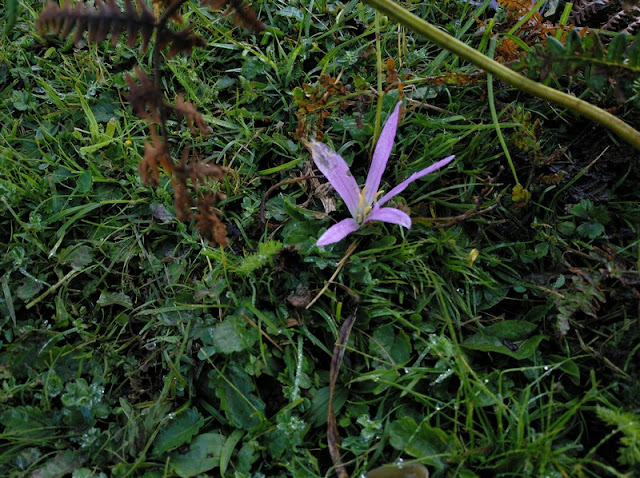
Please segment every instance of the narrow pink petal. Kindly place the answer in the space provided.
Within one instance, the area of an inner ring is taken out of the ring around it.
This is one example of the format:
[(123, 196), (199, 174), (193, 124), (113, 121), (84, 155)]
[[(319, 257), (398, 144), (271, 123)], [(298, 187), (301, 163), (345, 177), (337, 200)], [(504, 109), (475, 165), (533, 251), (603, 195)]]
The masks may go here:
[(365, 220), (365, 222), (373, 221), (375, 220), (400, 225), (410, 229), (412, 222), (409, 216), (404, 212), (398, 209), (389, 207), (385, 208), (378, 208), (376, 207)]
[(349, 167), (341, 156), (324, 143), (318, 142), (312, 140), (310, 143), (313, 161), (321, 172), (326, 178), (346, 204), (352, 216), (355, 216), (359, 203), (360, 190), (350, 171)]
[(418, 172), (413, 174), (408, 178), (399, 184), (381, 198), (376, 204), (380, 206), (403, 191), (407, 186), (416, 180), (432, 172), (437, 170), (451, 162), (451, 161), (456, 157), (452, 155), (443, 159), (424, 169)]
[(387, 162), (393, 146), (399, 119), (401, 102), (398, 102), (394, 110), (386, 122), (381, 133), (375, 148), (370, 168), (366, 182), (365, 198), (368, 204), (372, 204), (375, 197), (379, 189), (382, 176), (386, 168)]
[(325, 246), (339, 241), (346, 237), (349, 234), (359, 229), (360, 225), (352, 218), (347, 218), (330, 227), (318, 240), (316, 244), (318, 246)]

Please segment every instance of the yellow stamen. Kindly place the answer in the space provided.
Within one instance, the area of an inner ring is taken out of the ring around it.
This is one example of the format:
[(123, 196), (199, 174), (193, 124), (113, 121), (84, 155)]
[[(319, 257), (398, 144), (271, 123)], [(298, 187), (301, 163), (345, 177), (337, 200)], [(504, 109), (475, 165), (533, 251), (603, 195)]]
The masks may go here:
[(373, 204), (375, 204), (379, 198), (383, 193), (383, 191), (379, 190), (374, 197), (372, 204), (368, 203), (365, 197), (366, 191), (366, 186), (364, 186), (359, 194), (359, 202), (356, 211), (356, 216), (355, 218), (359, 225), (368, 217), (371, 212), (373, 208)]

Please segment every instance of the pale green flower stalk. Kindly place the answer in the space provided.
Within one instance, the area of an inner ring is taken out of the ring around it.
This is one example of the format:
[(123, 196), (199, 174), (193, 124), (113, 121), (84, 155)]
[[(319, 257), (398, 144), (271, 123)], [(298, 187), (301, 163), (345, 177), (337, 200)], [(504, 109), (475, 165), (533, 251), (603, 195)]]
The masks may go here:
[(587, 102), (524, 77), (518, 73), (491, 59), (422, 19), (390, 0), (362, 0), (367, 4), (413, 31), (421, 35), (434, 43), (502, 80), (520, 90), (568, 109), (599, 123), (621, 137), (635, 148), (640, 149), (640, 132), (613, 115)]

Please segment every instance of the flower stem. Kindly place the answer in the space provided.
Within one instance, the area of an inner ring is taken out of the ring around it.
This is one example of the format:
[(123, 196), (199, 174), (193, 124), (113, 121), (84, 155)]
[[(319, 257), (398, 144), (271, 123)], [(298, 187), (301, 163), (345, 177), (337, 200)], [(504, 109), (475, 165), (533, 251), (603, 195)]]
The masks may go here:
[[(515, 180), (516, 184), (520, 184), (517, 175), (516, 170), (505, 141), (501, 129), (495, 105), (495, 100), (493, 92), (493, 76), (489, 72), (487, 75), (487, 92), (488, 102), (492, 120), (495, 126), (497, 136), (503, 150), (508, 163)], [(494, 54), (496, 43), (494, 36), (490, 41), (489, 51), (488, 52), (490, 57), (492, 58)], [(494, 23), (492, 19), (488, 28), (491, 29)]]
[(518, 73), (491, 59), (471, 47), (442, 31), (390, 0), (362, 0), (362, 1), (413, 31), (421, 35), (436, 44), (520, 90), (545, 100), (559, 105), (599, 123), (618, 135), (634, 147), (640, 150), (640, 132), (613, 115), (587, 102), (524, 77)]
[(384, 95), (382, 73), (382, 50), (380, 38), (380, 14), (377, 10), (375, 13), (375, 32), (376, 54), (377, 80), (378, 98), (374, 128), (374, 132), (373, 137), (375, 141), (373, 142), (372, 146), (371, 157), (375, 149), (375, 145), (379, 136), (381, 128), (380, 127), (381, 120), (383, 99)]

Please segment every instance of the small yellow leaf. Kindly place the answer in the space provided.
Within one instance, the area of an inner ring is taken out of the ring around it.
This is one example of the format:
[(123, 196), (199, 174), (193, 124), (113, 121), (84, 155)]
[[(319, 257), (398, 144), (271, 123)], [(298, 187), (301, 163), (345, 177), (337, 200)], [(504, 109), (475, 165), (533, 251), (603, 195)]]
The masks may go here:
[(479, 250), (475, 248), (471, 250), (469, 254), (469, 259), (468, 264), (469, 262), (469, 267), (472, 267), (474, 263), (479, 255)]

